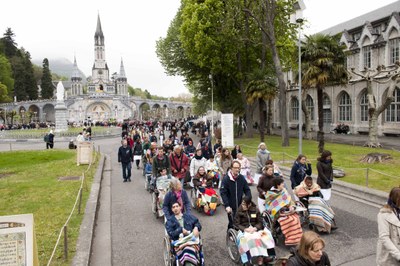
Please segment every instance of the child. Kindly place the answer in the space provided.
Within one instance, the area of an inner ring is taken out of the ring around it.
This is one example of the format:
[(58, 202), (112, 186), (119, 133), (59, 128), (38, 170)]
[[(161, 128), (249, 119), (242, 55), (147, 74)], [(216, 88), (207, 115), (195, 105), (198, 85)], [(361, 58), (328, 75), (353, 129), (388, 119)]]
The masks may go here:
[(214, 188), (218, 183), (218, 188), (220, 187), (221, 181), (220, 183), (220, 178), (219, 169), (217, 164), (212, 155), (209, 160), (207, 160), (205, 167), (206, 170), (209, 176), (213, 178), (213, 184)]

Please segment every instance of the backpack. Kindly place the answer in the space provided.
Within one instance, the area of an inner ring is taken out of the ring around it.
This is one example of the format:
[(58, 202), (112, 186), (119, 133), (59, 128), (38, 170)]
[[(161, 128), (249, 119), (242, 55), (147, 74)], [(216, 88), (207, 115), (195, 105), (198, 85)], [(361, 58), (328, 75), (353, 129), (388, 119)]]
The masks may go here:
[(49, 136), (47, 133), (44, 137), (44, 142), (49, 142)]

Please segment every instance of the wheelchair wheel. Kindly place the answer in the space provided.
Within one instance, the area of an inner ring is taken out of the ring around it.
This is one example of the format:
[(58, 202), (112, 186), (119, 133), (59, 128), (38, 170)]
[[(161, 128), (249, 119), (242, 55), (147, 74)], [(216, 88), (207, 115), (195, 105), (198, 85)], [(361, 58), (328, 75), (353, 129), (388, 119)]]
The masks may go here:
[(197, 209), (195, 210), (199, 209), (197, 207), (197, 197), (196, 193), (197, 194), (195, 189), (193, 187), (190, 192), (190, 198), (191, 208), (193, 209)]
[(157, 193), (153, 192), (154, 193), (151, 193), (152, 210), (153, 213), (157, 219), (159, 218), (158, 207), (158, 200)]
[(296, 201), (295, 203), (297, 207), (303, 208), (306, 210), (297, 212), (299, 216), (301, 225), (303, 226), (307, 224), (308, 224), (308, 222), (309, 214), (307, 209), (304, 204), (300, 201)]
[(237, 233), (235, 229), (230, 228), (227, 233), (226, 240), (226, 244), (228, 251), (228, 253), (232, 261), (236, 262), (234, 263), (239, 263), (240, 259), (240, 256), (238, 247), (236, 244), (237, 237)]
[(173, 254), (171, 254), (171, 246), (170, 239), (166, 236), (165, 236), (163, 241), (164, 249), (164, 260), (165, 266), (173, 266), (175, 261)]

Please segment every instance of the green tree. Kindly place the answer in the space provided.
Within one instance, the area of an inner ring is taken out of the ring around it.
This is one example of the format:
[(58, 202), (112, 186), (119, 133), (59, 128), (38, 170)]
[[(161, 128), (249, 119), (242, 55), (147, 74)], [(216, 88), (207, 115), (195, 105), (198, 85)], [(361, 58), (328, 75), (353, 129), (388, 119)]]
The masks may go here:
[(9, 97), (7, 90), (7, 86), (3, 84), (0, 81), (0, 103), (4, 103), (13, 101), (12, 100), (11, 97)]
[(11, 66), (7, 58), (1, 54), (0, 55), (0, 83), (1, 83), (5, 86), (6, 92), (2, 91), (6, 94), (0, 96), (4, 100), (6, 100), (5, 96), (8, 96), (8, 99), (12, 100), (14, 85), (14, 81), (12, 77), (12, 71)]
[(316, 35), (306, 36), (306, 40), (302, 45), (301, 57), (302, 65), (302, 84), (308, 87), (313, 87), (317, 89), (318, 126), (317, 138), (319, 142), (318, 147), (320, 154), (324, 149), (323, 115), (323, 91), (326, 86), (331, 85), (344, 85), (348, 83), (348, 74), (345, 63), (346, 55), (344, 51), (345, 47), (339, 44), (339, 40), (338, 36), (332, 36), (321, 34), (314, 34)]
[(146, 89), (144, 92), (146, 99), (151, 99), (152, 97), (150, 93), (150, 91), (149, 93)]
[(3, 34), (3, 38), (0, 39), (0, 41), (2, 44), (3, 52), (7, 58), (10, 58), (17, 55), (18, 53), (17, 43), (16, 43), (14, 39), (15, 35), (11, 28), (7, 28), (5, 33)]
[[(260, 141), (263, 142), (265, 141), (265, 121), (266, 119), (264, 114), (265, 106), (265, 101), (269, 101), (269, 109), (271, 106), (271, 100), (275, 98), (277, 94), (277, 89), (275, 80), (272, 75), (266, 73), (261, 70), (257, 70), (250, 76), (251, 80), (248, 84), (246, 90), (247, 97), (247, 101), (252, 105), (256, 100), (258, 103), (260, 121), (259, 125), (260, 137)], [(267, 116), (270, 116), (271, 111), (270, 109)], [(270, 119), (267, 120), (270, 121)]]
[(25, 74), (24, 79), (24, 84), (27, 95), (29, 100), (34, 100), (38, 99), (38, 92), (37, 81), (35, 80), (34, 73), (33, 65), (31, 61), (31, 57), (29, 52), (25, 51), (23, 54)]
[(52, 81), (52, 76), (49, 67), (49, 62), (47, 58), (46, 57), (43, 61), (43, 74), (41, 78), (41, 97), (44, 99), (50, 99), (53, 97), (53, 93), (54, 91)]

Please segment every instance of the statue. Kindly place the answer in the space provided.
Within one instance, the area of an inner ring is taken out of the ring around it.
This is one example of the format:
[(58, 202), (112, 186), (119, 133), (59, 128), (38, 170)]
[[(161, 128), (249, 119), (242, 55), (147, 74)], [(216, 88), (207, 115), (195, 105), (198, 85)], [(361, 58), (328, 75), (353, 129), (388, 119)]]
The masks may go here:
[(57, 85), (57, 92), (56, 90), (57, 101), (64, 101), (64, 92), (65, 90), (63, 85), (61, 81), (59, 81)]

